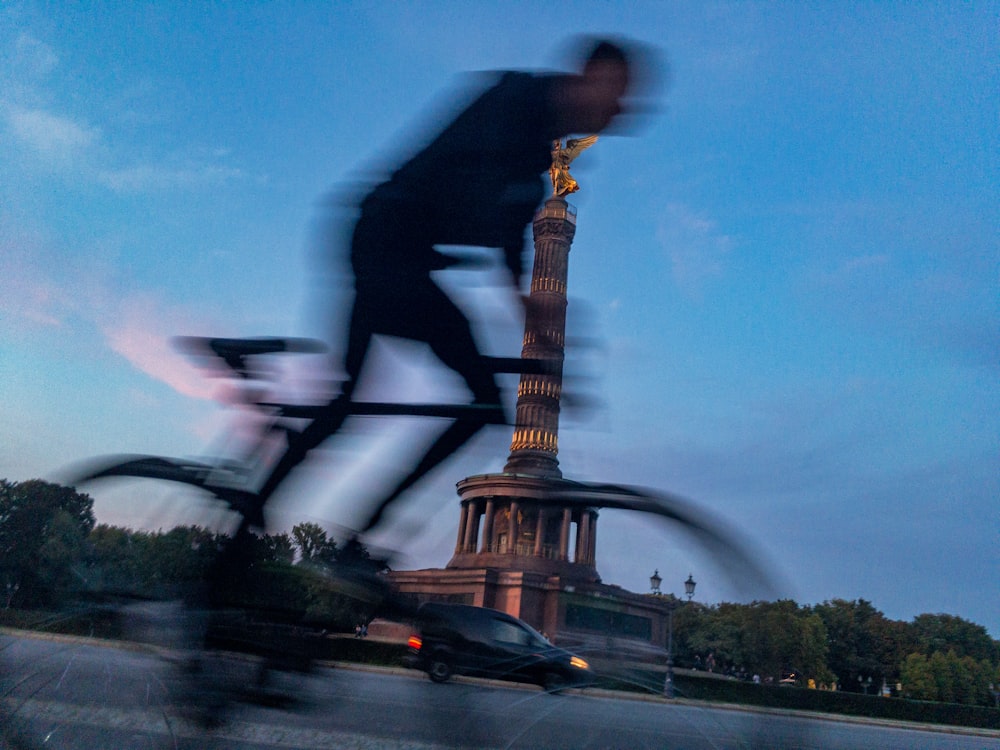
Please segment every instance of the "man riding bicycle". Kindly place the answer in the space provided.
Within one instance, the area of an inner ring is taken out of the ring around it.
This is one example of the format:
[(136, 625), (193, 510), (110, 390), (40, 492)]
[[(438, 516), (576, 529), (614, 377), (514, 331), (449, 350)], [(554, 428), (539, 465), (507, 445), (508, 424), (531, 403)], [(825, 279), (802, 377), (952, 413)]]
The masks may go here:
[(442, 362), (462, 376), (484, 413), (476, 424), (457, 422), (383, 502), (368, 523), (370, 529), (391, 501), (454, 451), (485, 424), (504, 422), (500, 391), (488, 359), (479, 353), (467, 318), (430, 276), (432, 271), (448, 267), (447, 257), (434, 248), (442, 244), (501, 248), (515, 289), (519, 292), (523, 266), (525, 230), (544, 195), (544, 176), (551, 164), (551, 142), (569, 134), (601, 132), (620, 114), (636, 63), (624, 44), (601, 40), (591, 42), (578, 74), (506, 73), (468, 107), (430, 143), (366, 196), (352, 237), (350, 259), (355, 278), (355, 294), (349, 327), (345, 366), (347, 377), (339, 397), (300, 434), (289, 440), (289, 448), (259, 490), (258, 500), (262, 505), (306, 454), (338, 430), (348, 414), (346, 406), (352, 395), (374, 334), (383, 334), (426, 342)]

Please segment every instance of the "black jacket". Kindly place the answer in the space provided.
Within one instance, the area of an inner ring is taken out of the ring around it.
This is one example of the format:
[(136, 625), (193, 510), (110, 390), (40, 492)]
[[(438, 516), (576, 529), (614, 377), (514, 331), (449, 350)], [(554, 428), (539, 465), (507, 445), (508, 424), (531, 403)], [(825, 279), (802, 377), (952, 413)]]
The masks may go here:
[(470, 105), (430, 143), (394, 173), (389, 180), (377, 187), (363, 202), (363, 215), (379, 215), (382, 227), (399, 241), (367, 242), (353, 250), (355, 266), (392, 263), (432, 267), (433, 245), (461, 245), (502, 248), (509, 268), (518, 280), (523, 272), (524, 231), (545, 194), (544, 174), (550, 165), (552, 141), (562, 134), (556, 132), (549, 93), (556, 76), (509, 72)]

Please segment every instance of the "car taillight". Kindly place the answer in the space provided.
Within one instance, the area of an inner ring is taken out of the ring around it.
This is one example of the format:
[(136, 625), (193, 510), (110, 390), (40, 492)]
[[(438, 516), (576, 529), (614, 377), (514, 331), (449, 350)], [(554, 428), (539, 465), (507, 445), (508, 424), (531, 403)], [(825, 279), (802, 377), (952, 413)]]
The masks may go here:
[(570, 664), (574, 667), (580, 669), (589, 669), (589, 664), (583, 659), (576, 656), (572, 656), (570, 660)]
[(422, 644), (422, 640), (419, 636), (415, 635), (411, 635), (407, 642), (408, 647), (417, 651), (421, 650)]

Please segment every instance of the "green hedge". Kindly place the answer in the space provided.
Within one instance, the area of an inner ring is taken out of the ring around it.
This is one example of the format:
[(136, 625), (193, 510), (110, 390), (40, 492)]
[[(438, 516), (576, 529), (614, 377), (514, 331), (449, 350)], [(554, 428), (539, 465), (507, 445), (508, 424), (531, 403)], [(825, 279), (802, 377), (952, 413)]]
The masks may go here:
[(405, 644), (346, 637), (325, 639), (318, 657), (323, 659), (393, 667), (402, 666), (407, 649)]
[(70, 635), (111, 639), (120, 639), (123, 634), (119, 613), (113, 609), (87, 607), (78, 610), (60, 611), (18, 610), (0, 610), (0, 626), (63, 635)]
[[(674, 682), (676, 695), (682, 698), (747, 705), (948, 725), (995, 729), (1000, 729), (1000, 710), (988, 707), (928, 702), (864, 695), (860, 694), (763, 685), (728, 679), (705, 677), (683, 673), (675, 673)], [(599, 676), (598, 686), (610, 689), (639, 691), (662, 694), (665, 675), (663, 671), (648, 670), (634, 670), (630, 672)]]

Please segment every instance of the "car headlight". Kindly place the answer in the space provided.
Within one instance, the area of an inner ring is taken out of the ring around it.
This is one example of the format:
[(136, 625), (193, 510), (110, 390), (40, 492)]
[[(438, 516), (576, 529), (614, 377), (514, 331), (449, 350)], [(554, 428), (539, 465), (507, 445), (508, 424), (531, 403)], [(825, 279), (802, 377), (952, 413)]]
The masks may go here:
[(573, 667), (584, 670), (589, 669), (589, 664), (585, 660), (581, 658), (576, 656), (572, 656), (570, 660), (570, 665)]

